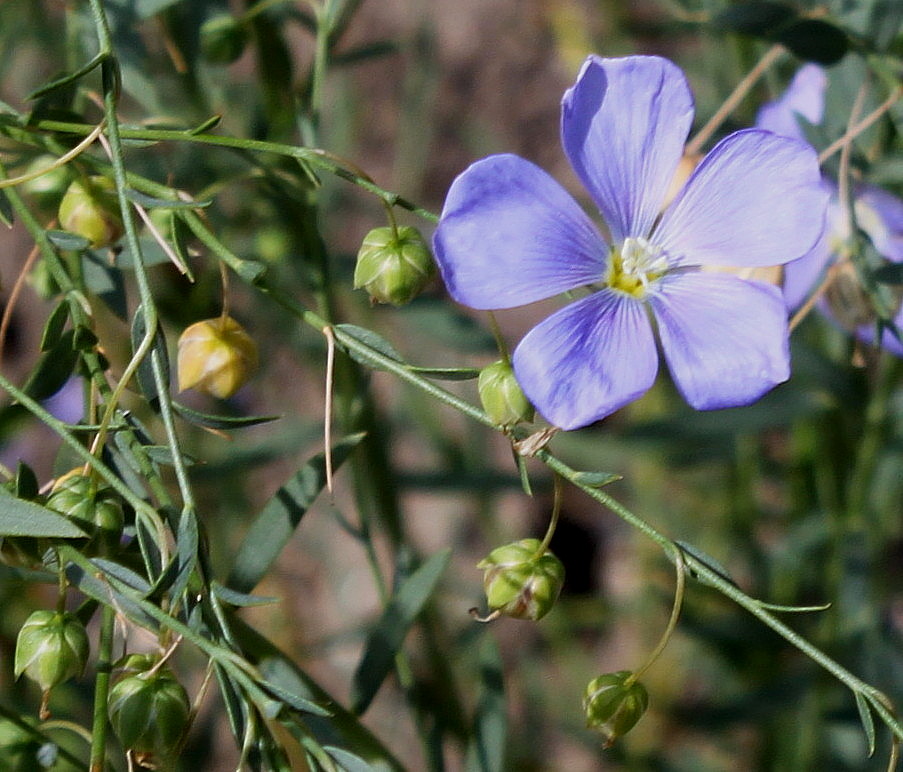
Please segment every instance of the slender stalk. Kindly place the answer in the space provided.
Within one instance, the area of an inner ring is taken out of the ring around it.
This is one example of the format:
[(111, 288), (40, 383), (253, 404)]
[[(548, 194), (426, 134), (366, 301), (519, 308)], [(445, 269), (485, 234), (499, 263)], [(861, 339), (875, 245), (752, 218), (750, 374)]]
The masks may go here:
[(698, 154), (706, 143), (743, 99), (763, 74), (785, 53), (786, 49), (781, 44), (774, 44), (760, 60), (738, 84), (721, 106), (697, 134), (686, 145), (685, 154), (692, 156)]
[(107, 711), (112, 665), (115, 623), (115, 611), (111, 606), (103, 605), (101, 611), (100, 636), (98, 646), (98, 659), (96, 669), (91, 739), (90, 772), (102, 772), (105, 767), (106, 739), (108, 726)]

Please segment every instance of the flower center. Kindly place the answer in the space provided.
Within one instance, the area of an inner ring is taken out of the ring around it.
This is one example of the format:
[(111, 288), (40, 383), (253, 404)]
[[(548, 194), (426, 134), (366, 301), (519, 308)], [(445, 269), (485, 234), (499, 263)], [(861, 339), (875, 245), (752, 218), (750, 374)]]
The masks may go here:
[(627, 237), (619, 248), (612, 248), (605, 282), (611, 288), (637, 298), (644, 297), (651, 283), (661, 277), (669, 267), (665, 251), (643, 238)]

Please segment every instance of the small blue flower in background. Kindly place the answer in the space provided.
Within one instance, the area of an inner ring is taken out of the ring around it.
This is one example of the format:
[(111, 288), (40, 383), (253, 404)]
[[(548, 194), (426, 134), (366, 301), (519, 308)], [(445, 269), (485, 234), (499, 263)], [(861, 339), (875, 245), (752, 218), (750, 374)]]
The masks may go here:
[[(873, 343), (876, 337), (875, 313), (863, 291), (849, 258), (850, 222), (838, 199), (838, 189), (835, 181), (825, 178), (823, 184), (830, 196), (825, 229), (821, 239), (805, 256), (785, 266), (783, 288), (786, 304), (790, 310), (798, 308), (818, 287), (830, 266), (835, 266), (830, 285), (817, 305), (821, 310), (864, 342)], [(809, 64), (799, 69), (781, 98), (763, 106), (757, 115), (756, 126), (792, 138), (805, 139), (798, 115), (814, 126), (822, 122), (828, 80), (825, 71), (817, 65)], [(903, 262), (903, 201), (877, 186), (856, 183), (852, 189), (857, 226), (864, 231), (879, 254), (892, 262)], [(903, 357), (903, 343), (887, 328), (882, 334), (881, 346)], [(895, 326), (903, 330), (903, 307), (899, 307), (893, 319)]]
[(682, 71), (664, 58), (640, 56), (612, 59), (590, 56), (563, 100), (561, 130), (564, 151), (606, 222), (607, 238), (560, 184), (532, 163), (513, 155), (493, 155), (470, 166), (451, 185), (434, 239), (435, 256), (451, 296), (476, 310), (512, 308), (567, 292), (591, 291), (534, 327), (518, 345), (511, 360), (523, 391), (548, 421), (564, 429), (575, 429), (601, 419), (646, 392), (655, 380), (658, 364), (653, 319), (675, 383), (688, 402), (699, 410), (749, 404), (789, 376), (787, 313), (780, 290), (767, 284), (698, 268), (719, 265), (754, 267), (785, 263), (809, 252), (821, 234), (827, 200), (814, 150), (805, 143), (759, 130), (738, 131), (717, 144), (662, 213), (662, 208), (695, 114), (691, 95)]

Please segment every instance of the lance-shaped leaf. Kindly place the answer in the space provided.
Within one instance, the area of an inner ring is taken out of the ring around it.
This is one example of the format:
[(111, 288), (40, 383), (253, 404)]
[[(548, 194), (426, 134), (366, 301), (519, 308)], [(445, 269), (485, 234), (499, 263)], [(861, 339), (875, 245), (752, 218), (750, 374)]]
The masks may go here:
[[(267, 572), (293, 533), (306, 511), (326, 485), (326, 457), (323, 452), (311, 458), (267, 503), (252, 525), (237, 552), (234, 564), (226, 583), (231, 589), (244, 593), (250, 592)], [(356, 434), (345, 438), (332, 447), (333, 468), (338, 468), (362, 439), (364, 434)]]
[(84, 538), (87, 534), (66, 517), (56, 512), (33, 502), (17, 498), (4, 487), (0, 486), (0, 536), (25, 536), (55, 538)]
[(447, 566), (451, 554), (448, 549), (434, 555), (402, 582), (386, 606), (380, 618), (368, 635), (363, 655), (354, 675), (351, 694), (352, 711), (359, 714), (366, 710), (382, 683), (393, 667), (394, 660), (409, 630), (432, 595), (442, 574)]

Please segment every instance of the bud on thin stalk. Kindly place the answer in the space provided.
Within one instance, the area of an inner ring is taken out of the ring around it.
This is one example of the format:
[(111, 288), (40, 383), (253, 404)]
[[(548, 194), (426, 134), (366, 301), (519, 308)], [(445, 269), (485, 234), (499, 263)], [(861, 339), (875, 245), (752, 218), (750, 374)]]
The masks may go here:
[(499, 360), (481, 370), (478, 380), (478, 392), (484, 411), (497, 426), (508, 427), (518, 423), (533, 421), (534, 409), (524, 394), (517, 380), (510, 362), (503, 360)]

